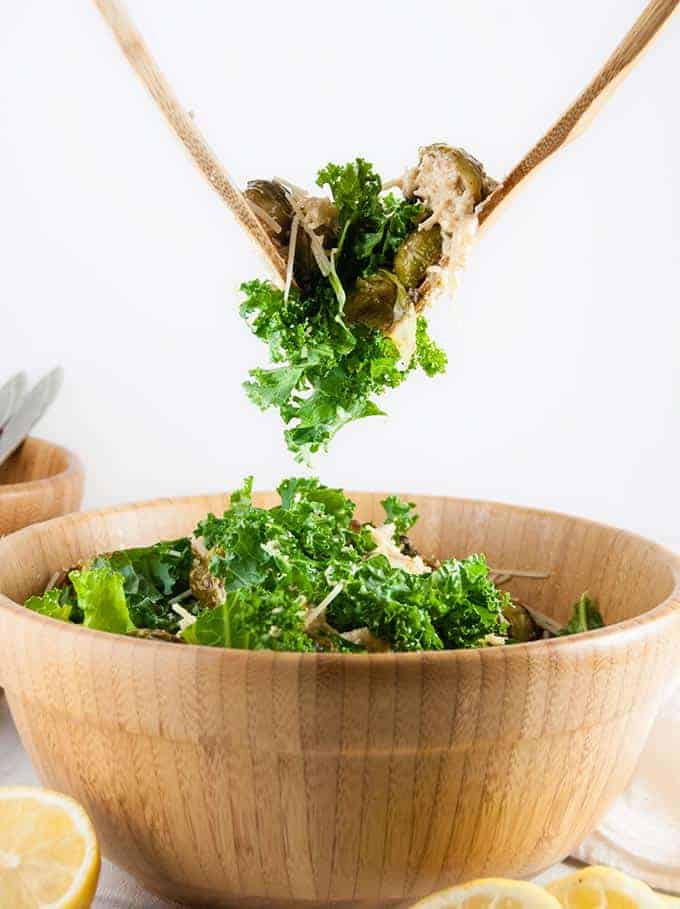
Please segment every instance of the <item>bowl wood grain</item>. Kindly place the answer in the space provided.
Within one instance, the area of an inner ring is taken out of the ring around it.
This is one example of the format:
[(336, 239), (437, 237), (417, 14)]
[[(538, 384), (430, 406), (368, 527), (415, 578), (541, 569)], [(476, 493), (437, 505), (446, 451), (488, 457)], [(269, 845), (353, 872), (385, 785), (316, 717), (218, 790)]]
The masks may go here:
[(6, 535), (26, 526), (78, 510), (82, 502), (84, 482), (84, 470), (79, 458), (67, 449), (38, 438), (29, 437), (0, 468), (0, 536)]
[[(23, 741), (44, 783), (78, 798), (91, 813), (108, 857), (135, 875), (146, 888), (192, 905), (248, 907), (397, 906), (457, 880), (486, 875), (530, 876), (566, 856), (592, 829), (627, 784), (675, 668), (680, 641), (680, 558), (632, 534), (576, 518), (500, 504), (414, 495), (421, 517), (413, 535), (422, 552), (439, 556), (486, 552), (492, 565), (551, 572), (546, 580), (515, 579), (513, 592), (562, 622), (584, 588), (597, 596), (610, 627), (590, 634), (503, 648), (436, 653), (351, 655), (228, 651), (113, 636), (50, 620), (15, 605), (43, 587), (51, 575), (96, 553), (186, 535), (207, 511), (221, 512), (226, 496), (159, 501), (61, 518), (21, 531), (0, 544), (0, 676)], [(380, 519), (379, 494), (356, 493), (360, 520)], [(272, 504), (277, 497), (262, 493), (259, 504)]]

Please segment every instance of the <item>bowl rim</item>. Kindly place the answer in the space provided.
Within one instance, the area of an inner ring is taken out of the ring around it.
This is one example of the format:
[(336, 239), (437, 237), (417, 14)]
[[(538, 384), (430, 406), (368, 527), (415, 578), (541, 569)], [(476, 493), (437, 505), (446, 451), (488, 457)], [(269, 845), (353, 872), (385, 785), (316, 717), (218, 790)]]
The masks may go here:
[(55, 452), (64, 454), (66, 461), (65, 468), (50, 476), (37, 479), (7, 484), (0, 483), (0, 499), (38, 492), (57, 482), (62, 482), (69, 477), (84, 474), (84, 466), (79, 456), (70, 449), (41, 437), (29, 435), (19, 447), (18, 452), (26, 441), (38, 442)]
[[(611, 643), (623, 648), (633, 641), (640, 643), (642, 637), (658, 633), (658, 625), (680, 620), (680, 554), (642, 535), (611, 525), (569, 513), (486, 499), (440, 495), (433, 493), (399, 492), (400, 496), (429, 497), (470, 505), (506, 508), (541, 517), (576, 520), (585, 525), (624, 534), (630, 539), (649, 546), (671, 570), (675, 584), (668, 596), (651, 609), (637, 616), (597, 629), (568, 636), (514, 644), (510, 646), (445, 650), (353, 654), (349, 653), (248, 650), (184, 644), (104, 632), (68, 622), (63, 622), (30, 610), (12, 600), (0, 591), (0, 611), (13, 615), (21, 621), (38, 623), (58, 634), (85, 635), (91, 642), (110, 643), (117, 641), (119, 646), (145, 648), (152, 660), (159, 652), (168, 655), (168, 646), (179, 654), (201, 654), (201, 659), (259, 661), (272, 660), (297, 663), (301, 660), (334, 663), (340, 661), (349, 665), (368, 659), (371, 663), (416, 662), (426, 659), (436, 664), (453, 660), (464, 662), (519, 658), (524, 660), (529, 647), (531, 653), (549, 656), (564, 653), (564, 647), (575, 658), (582, 657), (595, 650), (606, 649)], [(13, 538), (46, 530), (49, 525), (85, 520), (94, 521), (113, 514), (152, 508), (189, 506), (200, 500), (229, 495), (229, 491), (141, 500), (60, 516), (30, 525), (0, 539), (0, 560), (6, 547), (12, 545)], [(346, 495), (364, 494), (382, 497), (391, 493), (366, 490), (345, 490)], [(276, 490), (253, 490), (253, 496), (276, 494)]]

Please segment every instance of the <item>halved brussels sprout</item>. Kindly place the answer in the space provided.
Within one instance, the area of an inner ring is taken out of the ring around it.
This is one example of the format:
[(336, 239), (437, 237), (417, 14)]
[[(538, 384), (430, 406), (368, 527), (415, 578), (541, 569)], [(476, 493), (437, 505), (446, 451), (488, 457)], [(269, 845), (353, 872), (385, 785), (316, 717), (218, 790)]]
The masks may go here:
[(445, 158), (449, 158), (457, 170), (460, 178), (470, 192), (475, 205), (484, 200), (498, 185), (497, 181), (487, 175), (482, 164), (464, 149), (450, 146), (443, 143), (437, 143), (421, 148), (421, 162), (428, 155), (441, 156)]
[(527, 610), (519, 603), (515, 601), (510, 601), (503, 604), (502, 611), (504, 617), (509, 624), (508, 635), (514, 642), (524, 642), (535, 640), (539, 635), (539, 629)]
[[(273, 181), (257, 179), (248, 182), (244, 195), (253, 205), (255, 214), (260, 220), (268, 234), (283, 256), (287, 257), (291, 236), (291, 230), (294, 213), (293, 208), (284, 187)], [(313, 256), (309, 234), (299, 225), (296, 236), (294, 276), (297, 286), (308, 291), (313, 281), (318, 275), (318, 267)], [(272, 229), (272, 220), (278, 227), (278, 232)]]
[(295, 249), (295, 260), (293, 273), (296, 282), (301, 289), (308, 291), (313, 284), (314, 280), (318, 278), (319, 270), (312, 250), (310, 237), (300, 225), (298, 228)]
[(285, 191), (279, 184), (271, 181), (257, 179), (249, 181), (244, 194), (248, 200), (261, 210), (279, 226), (279, 232), (272, 232), (270, 223), (262, 219), (263, 226), (277, 243), (284, 245), (288, 243), (293, 215), (293, 210)]
[(394, 262), (394, 269), (397, 276), (406, 289), (413, 289), (419, 286), (425, 278), (428, 268), (437, 264), (442, 256), (442, 237), (440, 225), (436, 225), (428, 230), (416, 230), (405, 239), (396, 252)]
[(382, 269), (367, 277), (357, 279), (354, 287), (348, 295), (343, 313), (349, 323), (359, 323), (385, 332), (389, 330), (395, 322), (401, 318), (408, 307), (408, 298), (404, 288), (396, 276), (387, 270)]

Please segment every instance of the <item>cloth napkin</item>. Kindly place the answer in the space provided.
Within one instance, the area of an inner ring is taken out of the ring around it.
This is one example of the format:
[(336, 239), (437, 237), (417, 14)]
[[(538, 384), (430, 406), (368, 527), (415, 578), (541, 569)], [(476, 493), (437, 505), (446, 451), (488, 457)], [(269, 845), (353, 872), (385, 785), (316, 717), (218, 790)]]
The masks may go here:
[(676, 685), (655, 723), (631, 784), (625, 793), (618, 799), (597, 830), (575, 851), (575, 857), (587, 863), (611, 865), (644, 880), (653, 887), (672, 893), (680, 893), (680, 686)]

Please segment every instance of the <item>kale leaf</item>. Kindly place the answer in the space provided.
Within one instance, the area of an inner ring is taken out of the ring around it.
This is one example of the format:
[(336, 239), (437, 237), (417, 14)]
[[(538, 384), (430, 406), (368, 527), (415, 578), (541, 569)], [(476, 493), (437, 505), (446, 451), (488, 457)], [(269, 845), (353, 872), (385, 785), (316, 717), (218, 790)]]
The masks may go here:
[(381, 501), (385, 514), (387, 523), (395, 525), (395, 535), (397, 538), (407, 534), (409, 530), (416, 522), (418, 517), (415, 511), (415, 503), (406, 503), (400, 500), (397, 496), (392, 495)]
[(270, 592), (280, 589), (288, 590), (293, 597), (302, 596), (311, 604), (321, 602), (333, 585), (350, 574), (353, 566), (376, 546), (365, 529), (355, 530), (351, 524), (355, 505), (340, 490), (323, 486), (314, 478), (292, 478), (283, 482), (278, 489), (282, 504), (270, 509), (261, 509), (246, 503), (244, 493), (250, 481), (236, 493), (238, 508), (231, 507), (220, 519), (210, 513), (197, 527), (195, 532), (211, 553), (210, 568), (213, 575), (221, 579), (227, 592), (245, 588), (261, 588)]
[(576, 634), (604, 627), (604, 622), (595, 602), (585, 592), (574, 605), (572, 618), (559, 633), (561, 636)]
[(376, 636), (389, 642), (395, 650), (428, 650), (478, 647), (488, 635), (504, 636), (507, 626), (502, 614), (502, 607), (507, 596), (496, 588), (488, 577), (488, 567), (483, 556), (474, 555), (462, 561), (452, 559), (445, 561), (436, 571), (415, 575), (392, 567), (384, 555), (375, 555), (363, 562), (342, 592), (329, 606), (329, 623), (340, 630), (366, 626)]
[[(368, 527), (353, 523), (355, 504), (339, 489), (325, 487), (315, 478), (290, 478), (278, 486), (281, 504), (268, 510), (252, 506), (250, 477), (232, 497), (232, 507), (220, 518), (210, 514), (195, 530), (211, 553), (210, 570), (222, 580), (228, 593), (224, 610), (230, 623), (232, 610), (239, 610), (253, 636), (245, 646), (303, 650), (313, 646), (304, 631), (305, 606), (319, 605), (337, 584), (342, 588), (328, 607), (328, 622), (338, 633), (365, 627), (396, 650), (436, 649), (478, 646), (489, 635), (504, 635), (507, 626), (501, 611), (507, 597), (492, 584), (484, 557), (445, 561), (436, 571), (415, 575), (393, 566), (383, 554), (373, 554), (376, 545)], [(413, 505), (390, 495), (382, 504), (388, 518), (401, 536), (416, 520)], [(258, 594), (253, 598), (230, 599), (233, 592)], [(222, 619), (206, 619), (212, 635)]]
[[(446, 560), (435, 570), (413, 575), (378, 551), (372, 526), (355, 522), (355, 504), (339, 489), (323, 485), (315, 478), (292, 477), (279, 484), (280, 504), (268, 509), (255, 506), (252, 494), (252, 476), (231, 497), (230, 506), (220, 518), (210, 513), (196, 526), (196, 551), (188, 538), (99, 556), (69, 574), (68, 584), (27, 600), (26, 607), (64, 621), (81, 621), (89, 628), (134, 635), (140, 629), (178, 634), (185, 642), (221, 647), (291, 651), (330, 650), (361, 653), (367, 643), (365, 638), (343, 639), (342, 632), (366, 629), (382, 644), (395, 650), (433, 650), (503, 643), (507, 627), (502, 611), (509, 598), (492, 584), (483, 556)], [(417, 519), (413, 505), (390, 495), (382, 503), (399, 542)], [(207, 569), (221, 596), (209, 605), (196, 599), (191, 586)], [(184, 605), (182, 631), (173, 607), (180, 602)]]
[(189, 577), (192, 561), (191, 543), (187, 537), (146, 547), (118, 551), (111, 554), (98, 556), (87, 563), (79, 570), (70, 572), (67, 582), (62, 587), (49, 590), (40, 597), (32, 597), (25, 602), (27, 607), (43, 614), (95, 628), (124, 633), (136, 629), (164, 630), (173, 635), (179, 628), (179, 617), (172, 608), (173, 602), (180, 602), (191, 611), (195, 611), (196, 605), (190, 588)]
[(421, 316), (417, 319), (416, 336), (416, 349), (413, 366), (418, 365), (429, 377), (445, 372), (448, 361), (447, 354), (429, 337), (426, 319)]
[(304, 630), (303, 618), (306, 613), (302, 599), (293, 600), (284, 590), (270, 591), (242, 588), (228, 594), (221, 606), (204, 611), (194, 623), (188, 626), (182, 633), (183, 639), (189, 643), (240, 649), (267, 649), (285, 651), (310, 651), (314, 649), (314, 643)]
[(64, 621), (70, 621), (73, 608), (71, 600), (71, 586), (64, 588), (52, 588), (48, 590), (42, 595), (29, 597), (24, 604), (27, 608), (44, 615)]
[(126, 634), (133, 631), (135, 627), (131, 619), (126, 600), (123, 576), (109, 567), (99, 567), (72, 571), (69, 576), (78, 600), (78, 604), (84, 615), (83, 625), (90, 628), (115, 633)]
[(382, 267), (391, 265), (397, 249), (405, 237), (413, 231), (423, 216), (424, 210), (420, 204), (399, 199), (392, 194), (382, 195), (382, 181), (371, 164), (362, 159), (358, 159), (343, 166), (330, 163), (317, 174), (317, 186), (328, 186), (338, 213), (340, 236), (338, 244), (338, 274), (345, 287), (360, 275), (370, 274)]
[(91, 568), (108, 568), (122, 576), (124, 593), (134, 627), (175, 633), (179, 625), (179, 617), (172, 608), (173, 602), (182, 602), (185, 607), (192, 605), (187, 601), (191, 596), (189, 577), (192, 561), (191, 543), (187, 537), (176, 540), (158, 543), (151, 546), (118, 551), (105, 556), (99, 556), (90, 563)]

